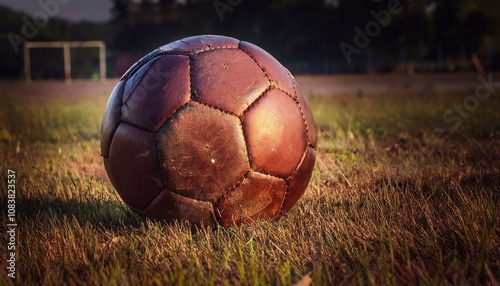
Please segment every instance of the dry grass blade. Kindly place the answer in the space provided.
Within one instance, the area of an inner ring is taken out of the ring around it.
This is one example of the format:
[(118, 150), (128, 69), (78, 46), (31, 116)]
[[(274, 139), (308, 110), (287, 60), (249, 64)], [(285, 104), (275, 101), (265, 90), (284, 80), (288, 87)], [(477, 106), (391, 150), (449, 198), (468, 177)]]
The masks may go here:
[[(100, 157), (98, 131), (107, 96), (101, 92), (69, 98), (59, 96), (0, 96), (0, 131), (11, 136), (0, 142), (0, 172), (3, 180), (8, 168), (17, 170), (18, 259), (16, 280), (6, 279), (6, 251), (0, 251), (0, 284), (45, 285), (74, 284), (101, 285), (294, 285), (403, 285), (427, 284), (458, 285), (498, 285), (500, 280), (500, 146), (500, 97), (492, 96), (456, 130), (448, 130), (439, 142), (429, 140), (435, 127), (448, 128), (442, 118), (443, 112), (470, 94), (466, 92), (448, 93), (428, 91), (414, 93), (376, 94), (314, 95), (310, 100), (319, 132), (317, 160), (310, 187), (294, 209), (277, 221), (257, 221), (252, 224), (230, 228), (214, 227), (194, 230), (184, 224), (164, 225), (144, 221), (125, 206), (109, 182)], [(0, 205), (7, 205), (3, 195)], [(35, 81), (29, 88), (38, 88)]]

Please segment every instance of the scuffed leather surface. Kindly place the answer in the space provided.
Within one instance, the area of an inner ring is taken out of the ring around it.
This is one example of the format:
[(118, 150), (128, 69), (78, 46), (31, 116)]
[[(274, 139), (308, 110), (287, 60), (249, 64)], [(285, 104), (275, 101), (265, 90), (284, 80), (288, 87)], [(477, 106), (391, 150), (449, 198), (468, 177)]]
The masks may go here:
[(192, 74), (192, 84), (194, 94), (200, 101), (234, 114), (239, 115), (259, 97), (269, 86), (269, 82), (264, 73), (254, 61), (247, 54), (240, 50), (236, 49), (224, 50), (226, 49), (219, 49), (198, 54), (193, 57)]
[(121, 108), (122, 96), (124, 88), (125, 82), (121, 80), (115, 87), (110, 96), (107, 105), (103, 118), (101, 125), (100, 139), (101, 155), (106, 159), (109, 155), (109, 150), (112, 138), (115, 131), (120, 123), (121, 115)]
[(194, 36), (185, 38), (168, 44), (158, 48), (158, 51), (163, 52), (172, 52), (185, 54), (190, 55), (201, 52), (210, 50), (233, 48), (238, 48), (239, 40), (230, 37), (215, 35), (203, 35), (201, 36)]
[(298, 106), (295, 101), (286, 94), (276, 89), (271, 89), (253, 105), (249, 109), (244, 115), (243, 122), (252, 168), (255, 170), (285, 178), (291, 175), (299, 163), (306, 148), (307, 137), (304, 120)]
[(245, 51), (248, 55), (254, 59), (257, 64), (261, 67), (266, 74), (270, 81), (273, 86), (281, 89), (294, 97), (296, 96), (294, 90), (293, 81), (288, 72), (277, 60), (268, 53), (259, 47), (250, 43), (242, 41), (239, 46), (241, 50)]
[(261, 219), (274, 219), (291, 209), (306, 190), (314, 165), (317, 140), (313, 117), (306, 98), (291, 74), (272, 56), (257, 46), (228, 37), (207, 35), (186, 38), (158, 48), (133, 65), (124, 75), (110, 97), (101, 128), (101, 149), (105, 166), (111, 181), (124, 201), (135, 211), (151, 219), (169, 222), (181, 220), (197, 224), (210, 224), (216, 221), (226, 226)]
[(238, 118), (198, 103), (192, 102), (180, 111), (157, 133), (160, 153), (161, 168), (165, 179), (165, 185), (178, 193), (198, 200), (214, 202), (239, 181), (248, 170), (249, 166), (242, 129)]
[(212, 225), (215, 223), (214, 216), (214, 212), (212, 203), (206, 202), (202, 202), (195, 200), (173, 193), (167, 189), (164, 189), (151, 203), (143, 212), (143, 215), (153, 220), (162, 221), (169, 223), (179, 220), (187, 221), (196, 225)]
[(190, 100), (189, 57), (180, 55), (165, 55), (156, 59), (142, 77), (122, 106), (122, 120), (149, 131), (154, 132), (158, 130), (177, 110)]
[(311, 109), (307, 99), (300, 89), (300, 88), (298, 84), (294, 79), (294, 85), (296, 86), (296, 90), (297, 98), (298, 102), (304, 117), (307, 129), (308, 141), (308, 145), (309, 145), (316, 149), (317, 147), (317, 134)]
[(112, 183), (115, 188), (126, 203), (135, 209), (140, 210), (144, 209), (159, 193), (164, 186), (161, 180), (160, 171), (158, 167), (158, 158), (153, 134), (136, 128), (122, 122), (115, 133), (110, 147), (109, 158), (104, 159), (105, 168)]
[(234, 224), (247, 223), (257, 219), (272, 219), (278, 216), (283, 199), (285, 195), (286, 183), (284, 180), (274, 177), (254, 172), (250, 172), (248, 176), (244, 178), (242, 182), (225, 198), (216, 204), (221, 220), (222, 225), (226, 226)]
[(287, 180), (289, 185), (286, 197), (283, 204), (282, 208), (283, 212), (288, 212), (297, 202), (305, 191), (308, 185), (312, 175), (313, 167), (314, 169), (316, 151), (312, 147), (308, 147), (301, 163), (299, 166)]

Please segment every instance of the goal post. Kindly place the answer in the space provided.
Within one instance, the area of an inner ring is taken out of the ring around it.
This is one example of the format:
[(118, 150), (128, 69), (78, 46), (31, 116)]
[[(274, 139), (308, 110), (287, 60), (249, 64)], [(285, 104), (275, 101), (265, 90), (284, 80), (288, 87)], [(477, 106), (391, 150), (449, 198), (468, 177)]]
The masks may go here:
[(71, 57), (70, 48), (99, 48), (100, 76), (100, 80), (103, 81), (106, 79), (106, 58), (105, 43), (102, 41), (56, 41), (52, 42), (25, 42), (24, 47), (24, 60), (25, 82), (31, 82), (31, 68), (30, 49), (37, 48), (59, 48), (63, 49), (64, 66), (65, 80), (68, 84), (72, 80), (71, 75)]

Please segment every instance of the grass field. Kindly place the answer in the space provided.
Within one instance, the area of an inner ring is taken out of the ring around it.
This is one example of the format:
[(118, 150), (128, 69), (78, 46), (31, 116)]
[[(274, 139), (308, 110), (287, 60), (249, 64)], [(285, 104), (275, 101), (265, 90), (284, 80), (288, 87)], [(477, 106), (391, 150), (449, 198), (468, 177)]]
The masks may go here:
[[(427, 83), (420, 89), (406, 83), (390, 92), (358, 86), (338, 92), (315, 88), (317, 78), (298, 78), (306, 88), (318, 128), (319, 142), (316, 165), (310, 185), (304, 196), (289, 214), (274, 222), (261, 221), (237, 227), (193, 230), (182, 224), (169, 226), (143, 221), (123, 204), (108, 180), (100, 156), (98, 132), (109, 91), (106, 87), (95, 90), (55, 83), (46, 91), (35, 82), (29, 87), (4, 83), (0, 95), (0, 169), (2, 189), (0, 204), (2, 208), (0, 271), (0, 285), (20, 284), (125, 285), (153, 284), (196, 285), (288, 285), (296, 283), (319, 285), (401, 285), (412, 284), (435, 285), (500, 285), (500, 87), (457, 125), (443, 120), (443, 113), (455, 104), (463, 104), (466, 97), (474, 95), (474, 87), (445, 91)], [(16, 171), (17, 209), (17, 249), (16, 280), (7, 277), (7, 207), (6, 181), (8, 168)], [(385, 80), (390, 91), (395, 79), (386, 75)], [(75, 95), (61, 94), (61, 90), (74, 90)]]

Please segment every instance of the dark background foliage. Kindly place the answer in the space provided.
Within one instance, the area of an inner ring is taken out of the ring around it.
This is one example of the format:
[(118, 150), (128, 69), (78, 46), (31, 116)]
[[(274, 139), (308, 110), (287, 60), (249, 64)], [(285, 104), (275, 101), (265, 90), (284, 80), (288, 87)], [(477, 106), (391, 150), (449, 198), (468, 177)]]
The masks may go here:
[[(392, 14), (387, 26), (381, 27), (376, 36), (370, 38), (369, 44), (350, 56), (351, 61), (347, 61), (340, 46), (343, 42), (357, 48), (354, 42), (357, 27), (364, 31), (367, 24), (374, 20), (371, 11), (377, 12), (387, 9), (390, 0), (280, 0), (276, 1), (254, 0), (207, 0), (203, 1), (189, 0), (113, 0), (112, 18), (106, 23), (76, 22), (56, 17), (52, 18), (29, 41), (61, 41), (104, 40), (107, 46), (108, 76), (120, 76), (125, 66), (159, 46), (184, 37), (201, 34), (222, 34), (255, 43), (271, 53), (294, 73), (328, 73), (396, 71), (417, 72), (468, 70), (478, 68), (471, 59), (476, 58), (484, 69), (490, 70), (499, 68), (500, 40), (500, 18), (496, 16), (500, 10), (500, 2), (495, 0), (438, 0), (434, 1), (410, 0), (392, 1), (401, 3), (402, 13)], [(8, 35), (13, 33), (23, 37), (23, 17), (31, 19), (32, 15), (23, 14), (0, 5), (0, 50), (1, 56), (0, 77), (22, 78), (22, 45), (18, 44), (17, 54)], [(34, 78), (51, 78), (64, 76), (61, 51), (41, 50), (32, 52)], [(76, 51), (72, 57), (73, 73), (75, 77), (90, 77), (98, 71), (96, 51)]]

